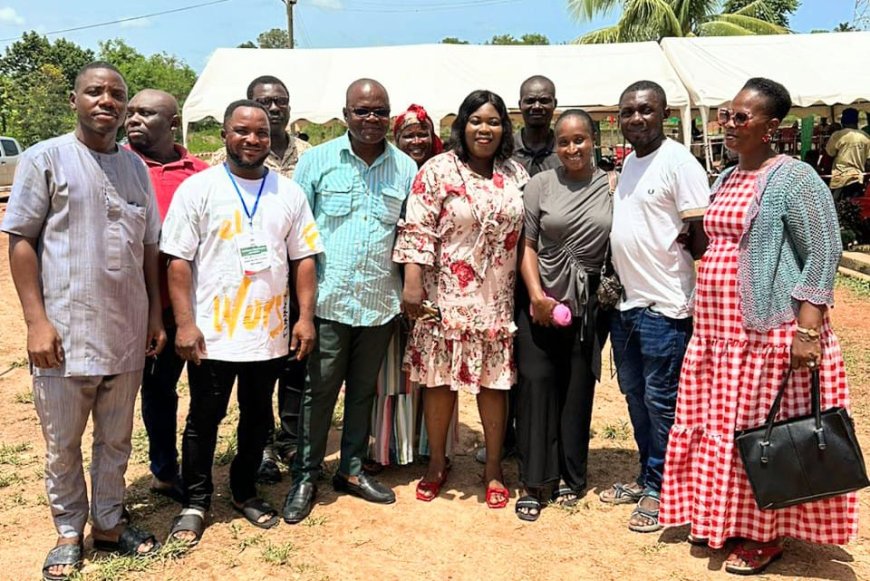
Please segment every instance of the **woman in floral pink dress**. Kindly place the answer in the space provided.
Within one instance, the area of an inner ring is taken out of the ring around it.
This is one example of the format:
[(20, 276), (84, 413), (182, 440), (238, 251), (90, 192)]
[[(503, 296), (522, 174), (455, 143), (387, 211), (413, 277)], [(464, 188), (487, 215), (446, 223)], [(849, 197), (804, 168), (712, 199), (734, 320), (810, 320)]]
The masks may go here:
[(513, 317), (518, 243), (522, 227), (523, 211), (521, 189), (529, 178), (523, 167), (510, 159), (513, 147), (511, 122), (502, 98), (488, 91), (474, 91), (463, 101), (452, 127), (451, 139), (454, 149), (427, 162), (416, 177), (408, 201), (405, 221), (401, 221), (393, 260), (405, 264), (403, 307), (408, 316), (417, 319), (404, 360), (412, 380), (426, 387), (424, 411), (431, 452), (427, 473), (417, 486), (417, 498), (428, 502), (435, 498), (445, 482), (450, 467), (445, 455), (447, 432), (459, 388), (476, 395), (484, 431), (487, 459), (484, 475), (487, 505), (491, 508), (503, 508), (508, 502), (508, 490), (504, 487), (500, 461), (505, 419), (506, 393), (515, 382), (516, 371), (513, 359)]

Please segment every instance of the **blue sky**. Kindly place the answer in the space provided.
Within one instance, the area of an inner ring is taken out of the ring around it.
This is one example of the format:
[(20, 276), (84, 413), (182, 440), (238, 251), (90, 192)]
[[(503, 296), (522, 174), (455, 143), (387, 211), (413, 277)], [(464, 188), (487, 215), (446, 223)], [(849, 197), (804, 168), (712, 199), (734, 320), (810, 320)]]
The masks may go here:
[[(543, 33), (554, 43), (569, 41), (585, 32), (615, 22), (617, 15), (592, 22), (579, 23), (569, 18), (566, 0), (299, 0), (295, 11), (297, 45), (302, 48), (316, 48), (435, 43), (450, 35), (474, 42), (482, 42), (497, 34)], [(234, 47), (268, 29), (287, 26), (282, 0), (224, 0), (212, 5), (175, 13), (49, 36), (53, 39), (62, 36), (83, 46), (95, 49), (100, 40), (122, 38), (142, 53), (166, 52), (179, 56), (198, 72), (204, 67), (210, 54), (217, 48)], [(0, 46), (6, 46), (24, 31), (35, 30), (42, 33), (117, 20), (205, 3), (210, 0), (152, 0), (145, 2), (126, 0), (0, 0)], [(852, 18), (853, 0), (803, 0), (801, 8), (792, 16), (791, 27), (798, 32), (831, 28)]]

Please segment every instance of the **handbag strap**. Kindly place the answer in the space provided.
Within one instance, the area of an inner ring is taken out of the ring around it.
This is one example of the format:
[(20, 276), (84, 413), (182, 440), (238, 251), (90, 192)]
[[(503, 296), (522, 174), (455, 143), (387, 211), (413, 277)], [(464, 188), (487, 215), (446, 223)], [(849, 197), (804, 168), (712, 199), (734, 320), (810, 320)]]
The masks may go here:
[[(821, 421), (820, 388), (819, 369), (817, 367), (811, 370), (811, 375), (810, 379), (811, 387), (811, 398), (812, 414), (814, 418), (815, 426), (814, 431), (818, 441), (818, 448), (823, 451), (826, 447), (826, 441)], [(774, 426), (775, 419), (779, 412), (783, 396), (792, 375), (792, 368), (789, 366), (766, 419), (766, 428), (764, 437), (760, 443), (764, 449), (761, 458), (761, 463), (766, 463), (768, 458), (766, 450), (770, 443), (771, 434)]]

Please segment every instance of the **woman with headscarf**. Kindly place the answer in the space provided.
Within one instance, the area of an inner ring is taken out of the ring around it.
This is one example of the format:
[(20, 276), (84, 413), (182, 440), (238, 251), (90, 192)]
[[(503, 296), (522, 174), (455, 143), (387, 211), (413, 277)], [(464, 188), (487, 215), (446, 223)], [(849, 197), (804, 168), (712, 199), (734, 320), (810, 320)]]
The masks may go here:
[[(415, 442), (419, 433), (421, 437), (417, 449), (417, 455), (428, 456), (428, 446), (425, 436), (425, 431), (418, 421), (419, 409), (419, 398), (418, 385), (410, 381), (406, 372), (402, 370), (402, 359), (407, 343), (409, 328), (406, 320), (399, 319), (378, 377), (378, 390), (373, 412), (373, 440), (370, 450), (370, 457), (363, 466), (367, 472), (374, 473), (391, 464), (404, 465), (413, 462)], [(394, 141), (398, 148), (414, 160), (419, 168), (432, 157), (443, 152), (443, 145), (435, 130), (434, 122), (422, 106), (413, 103), (407, 110), (396, 117), (393, 126)], [(456, 415), (454, 413), (453, 434), (456, 435)]]

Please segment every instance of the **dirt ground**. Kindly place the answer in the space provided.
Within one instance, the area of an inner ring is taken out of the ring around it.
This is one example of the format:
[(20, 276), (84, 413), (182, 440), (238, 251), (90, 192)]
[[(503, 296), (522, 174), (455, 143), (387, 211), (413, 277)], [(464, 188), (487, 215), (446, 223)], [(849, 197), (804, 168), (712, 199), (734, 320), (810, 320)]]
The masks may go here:
[[(327, 481), (320, 486), (319, 503), (305, 524), (262, 531), (249, 525), (230, 508), (227, 490), (228, 462), (231, 456), (237, 407), (233, 406), (223, 426), (216, 467), (216, 491), (210, 523), (199, 547), (183, 556), (173, 551), (146, 562), (92, 553), (87, 538), (88, 560), (82, 576), (86, 579), (259, 579), (274, 576), (284, 579), (455, 579), (676, 580), (729, 579), (722, 567), (726, 552), (689, 547), (685, 528), (646, 535), (631, 533), (626, 528), (631, 506), (608, 507), (597, 500), (597, 493), (615, 481), (630, 481), (637, 463), (625, 405), (614, 380), (607, 379), (599, 386), (595, 406), (589, 468), (590, 489), (575, 509), (547, 508), (536, 523), (519, 522), (513, 511), (517, 483), (515, 463), (506, 461), (505, 472), (513, 499), (507, 510), (490, 510), (485, 507), (480, 467), (470, 455), (483, 436), (473, 398), (463, 397), (460, 402), (461, 441), (446, 490), (430, 504), (415, 500), (413, 487), (424, 471), (421, 465), (387, 469), (380, 478), (396, 491), (398, 501), (392, 506), (371, 505), (353, 497), (335, 495)], [(43, 442), (33, 405), (25, 351), (25, 328), (6, 262), (7, 237), (0, 237), (0, 296), (7, 297), (0, 307), (0, 371), (12, 368), (0, 381), (0, 579), (35, 579), (55, 538), (42, 481)], [(870, 548), (867, 523), (870, 490), (860, 492), (862, 521), (858, 540), (848, 547), (814, 546), (789, 540), (785, 559), (771, 566), (763, 579), (821, 579), (841, 581), (870, 579)], [(870, 290), (856, 291), (854, 285), (838, 285), (834, 323), (844, 345), (860, 441), (870, 447)], [(127, 476), (127, 502), (136, 523), (164, 538), (179, 506), (148, 493), (147, 440), (137, 405), (133, 452)], [(290, 483), (286, 473), (283, 483), (263, 488), (263, 495), (280, 507)], [(335, 470), (337, 439), (333, 432), (327, 468)], [(186, 384), (181, 384), (180, 427), (187, 407)], [(85, 456), (90, 457), (88, 433)]]

